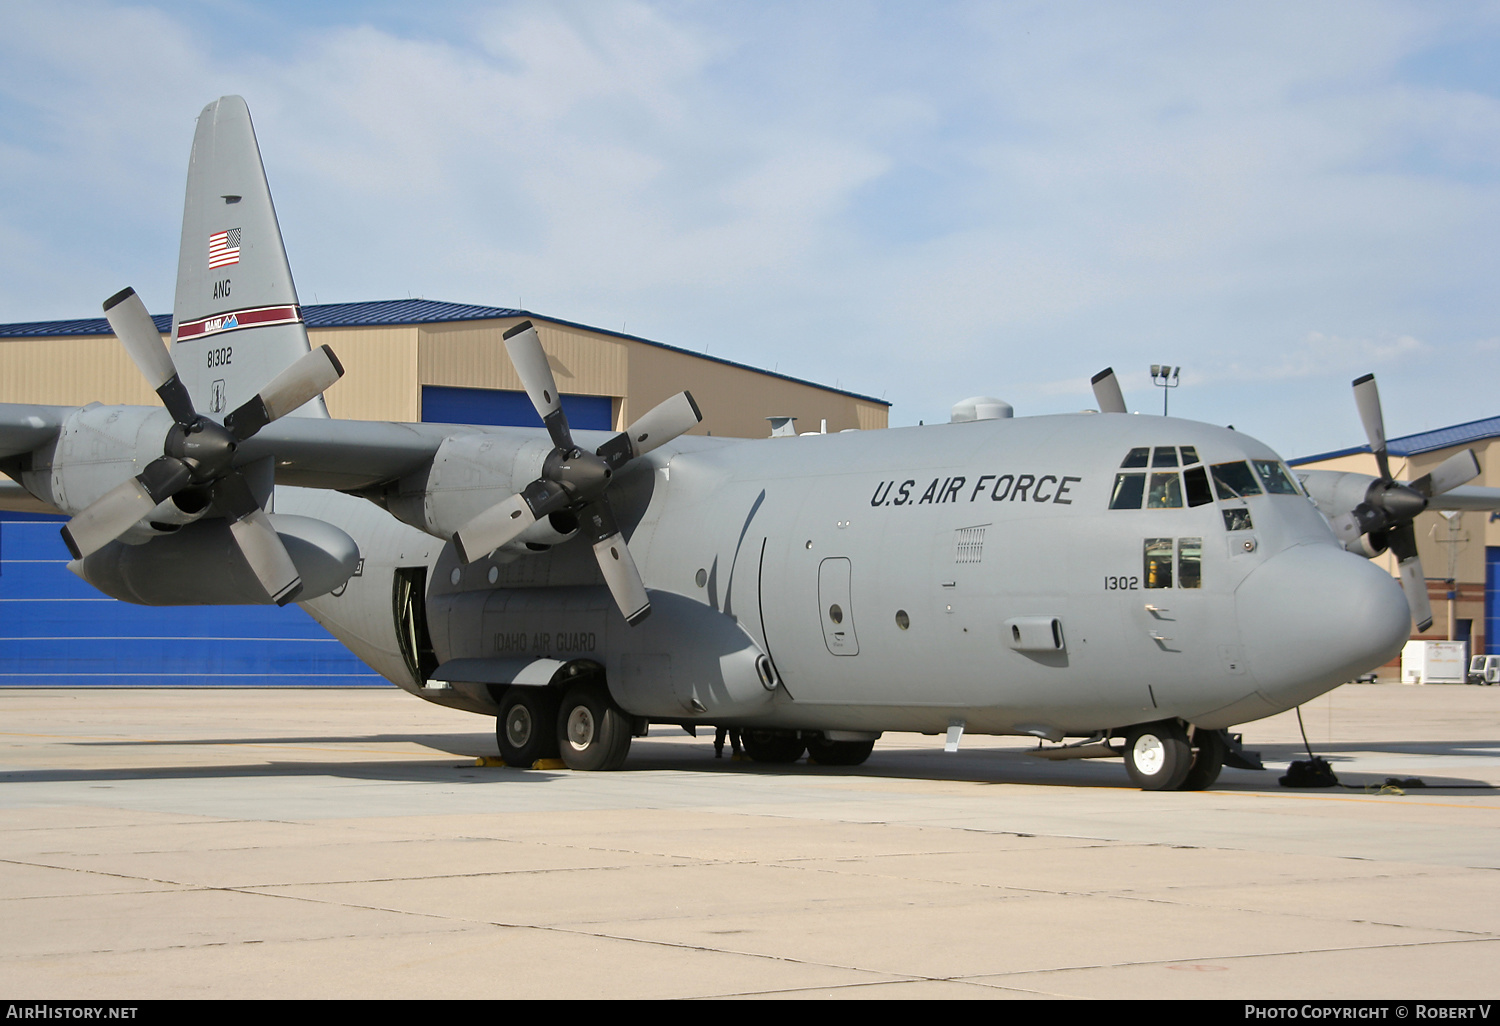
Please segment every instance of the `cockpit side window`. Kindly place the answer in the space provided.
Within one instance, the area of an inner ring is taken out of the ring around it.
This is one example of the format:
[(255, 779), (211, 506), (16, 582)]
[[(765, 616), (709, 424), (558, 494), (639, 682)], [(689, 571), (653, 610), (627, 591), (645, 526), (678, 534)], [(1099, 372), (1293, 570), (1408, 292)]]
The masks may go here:
[(1144, 561), (1143, 574), (1146, 589), (1156, 589), (1171, 588), (1173, 584), (1173, 556), (1174, 538), (1149, 538), (1144, 541), (1143, 551)]
[(1212, 476), (1215, 489), (1220, 500), (1243, 498), (1247, 496), (1261, 494), (1260, 487), (1246, 462), (1238, 461), (1213, 465)]
[(1264, 483), (1268, 494), (1298, 494), (1298, 489), (1283, 465), (1278, 461), (1254, 460), (1253, 464), (1261, 479)]
[(1202, 538), (1178, 538), (1178, 587), (1188, 589), (1202, 588)]
[(1253, 519), (1249, 509), (1242, 507), (1229, 507), (1221, 510), (1226, 531), (1253, 530)]

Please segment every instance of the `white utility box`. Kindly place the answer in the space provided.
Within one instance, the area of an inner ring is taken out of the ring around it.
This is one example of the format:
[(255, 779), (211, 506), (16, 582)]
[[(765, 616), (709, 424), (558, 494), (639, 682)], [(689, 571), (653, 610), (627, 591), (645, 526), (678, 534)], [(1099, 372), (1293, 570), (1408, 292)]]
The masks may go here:
[(1465, 683), (1467, 678), (1467, 643), (1460, 641), (1436, 641), (1414, 640), (1408, 642), (1402, 650), (1402, 682), (1410, 684), (1450, 684)]

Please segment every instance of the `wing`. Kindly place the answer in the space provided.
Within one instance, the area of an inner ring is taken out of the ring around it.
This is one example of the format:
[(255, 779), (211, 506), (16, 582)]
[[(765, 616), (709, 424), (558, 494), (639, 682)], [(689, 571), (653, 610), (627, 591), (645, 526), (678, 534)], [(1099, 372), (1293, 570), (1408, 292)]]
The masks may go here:
[(357, 492), (416, 473), (431, 462), (444, 440), (460, 434), (511, 433), (526, 429), (469, 427), (443, 424), (381, 422), (287, 417), (271, 424), (240, 445), (237, 462), (248, 463), (267, 456), (273, 457), (277, 484)]
[[(55, 441), (71, 408), (17, 404), (0, 404), (0, 471), (16, 478), (27, 465), (32, 453), (50, 445)], [(16, 481), (0, 481), (0, 510), (11, 512), (46, 513), (53, 514), (61, 512), (49, 502), (34, 495)]]

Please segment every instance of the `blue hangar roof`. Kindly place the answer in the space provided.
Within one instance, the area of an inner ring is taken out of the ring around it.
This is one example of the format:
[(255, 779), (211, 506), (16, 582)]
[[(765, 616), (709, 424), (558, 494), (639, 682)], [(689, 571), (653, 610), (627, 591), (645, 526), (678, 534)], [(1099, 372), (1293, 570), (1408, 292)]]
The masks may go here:
[[(417, 299), (305, 305), (301, 308), (307, 328), (409, 325), (528, 316), (632, 341), (847, 396), (889, 407), (888, 401), (778, 373), (639, 337), (515, 308), (503, 308)], [(0, 338), (74, 337), (112, 334), (107, 321), (101, 318), (0, 324)], [(152, 317), (158, 331), (165, 334), (171, 331), (171, 314), (157, 314)]]
[[(1497, 416), (1387, 440), (1388, 452), (1394, 456), (1406, 457), (1458, 446), (1489, 438), (1500, 437), (1500, 416)], [(1369, 444), (1302, 457), (1287, 461), (1289, 465), (1296, 466), (1371, 451)]]

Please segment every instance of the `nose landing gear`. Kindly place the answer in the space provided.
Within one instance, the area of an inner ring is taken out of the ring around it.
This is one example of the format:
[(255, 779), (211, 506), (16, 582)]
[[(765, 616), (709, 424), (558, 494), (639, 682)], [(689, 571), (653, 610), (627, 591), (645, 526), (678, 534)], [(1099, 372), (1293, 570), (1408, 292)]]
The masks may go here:
[(1161, 721), (1131, 726), (1126, 733), (1123, 753), (1127, 771), (1133, 782), (1144, 790), (1201, 790), (1212, 786), (1221, 771), (1228, 749), (1223, 731), (1193, 729), (1191, 737), (1180, 721)]

